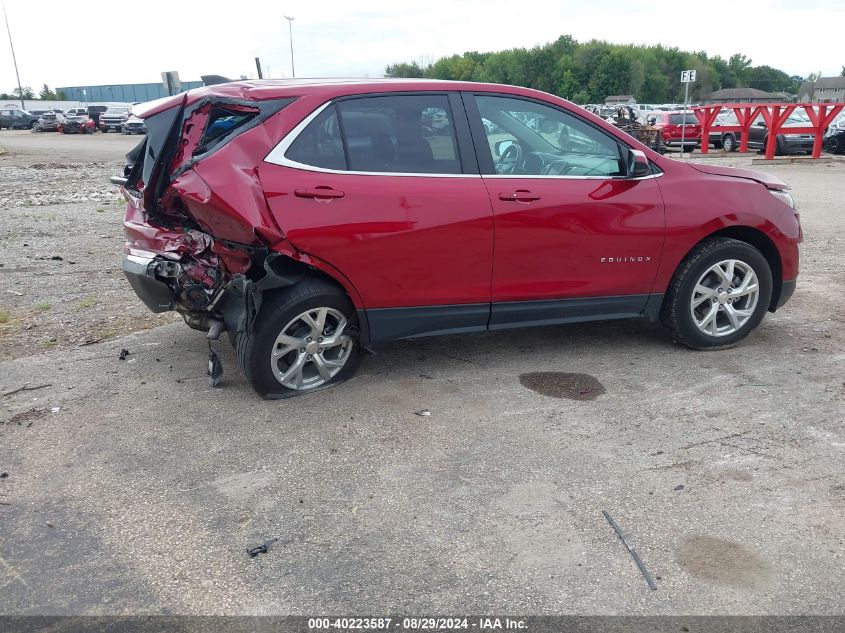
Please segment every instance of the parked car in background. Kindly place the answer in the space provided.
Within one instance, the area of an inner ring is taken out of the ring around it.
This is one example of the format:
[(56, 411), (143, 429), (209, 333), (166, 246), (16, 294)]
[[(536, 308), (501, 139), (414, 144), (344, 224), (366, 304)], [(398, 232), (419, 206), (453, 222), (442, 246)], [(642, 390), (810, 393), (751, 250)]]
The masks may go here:
[(86, 134), (96, 132), (96, 125), (92, 119), (86, 114), (82, 115), (63, 115), (62, 119), (57, 128), (58, 132), (64, 134)]
[[(351, 377), (366, 346), (390, 340), (431, 335), (635, 317), (662, 319), (674, 339), (697, 350), (734, 346), (793, 294), (798, 273), (801, 226), (787, 185), (775, 177), (750, 170), (673, 160), (654, 152), (615, 127), (556, 96), (525, 88), (481, 83), (424, 80), (296, 81), (234, 81), (187, 92), (140, 108), (149, 133), (131, 153), (119, 183), (126, 200), (123, 270), (137, 295), (153, 312), (175, 311), (212, 341), (226, 331), (242, 370), (259, 395), (275, 398), (317, 391)], [(444, 117), (443, 134), (429, 134), (428, 122)]]
[(118, 132), (122, 131), (123, 125), (129, 118), (131, 113), (131, 107), (127, 106), (110, 106), (100, 115), (99, 128), (104, 134), (111, 130)]
[(62, 114), (54, 112), (45, 112), (38, 120), (34, 129), (38, 132), (57, 132), (60, 125), (64, 119)]
[[(811, 153), (815, 136), (811, 133), (792, 133), (785, 132), (777, 135), (775, 153), (777, 155), (795, 153)], [(766, 149), (769, 136), (769, 131), (764, 119), (760, 114), (754, 121), (749, 129), (748, 136), (748, 147), (762, 151)], [(811, 125), (805, 112), (796, 110), (789, 116), (781, 129), (787, 129), (791, 127), (805, 127)]]
[(30, 129), (35, 127), (39, 117), (27, 111), (19, 109), (3, 108), (0, 112), (0, 129), (4, 128), (13, 129)]
[(680, 147), (683, 151), (690, 152), (700, 145), (701, 139), (701, 127), (694, 114), (681, 112), (654, 111), (647, 115), (647, 120), (660, 130), (663, 142), (668, 147)]
[(843, 111), (832, 121), (825, 134), (823, 143), (825, 151), (835, 154), (845, 154), (845, 111)]
[[(728, 152), (736, 151), (739, 145), (740, 133), (735, 131), (720, 131), (711, 129), (708, 136), (709, 143), (713, 145), (717, 149), (721, 148)], [(738, 125), (738, 120), (733, 110), (722, 110), (717, 116), (712, 126), (731, 126)]]
[(147, 129), (143, 120), (136, 116), (132, 115), (123, 123), (121, 130), (122, 134), (147, 134)]

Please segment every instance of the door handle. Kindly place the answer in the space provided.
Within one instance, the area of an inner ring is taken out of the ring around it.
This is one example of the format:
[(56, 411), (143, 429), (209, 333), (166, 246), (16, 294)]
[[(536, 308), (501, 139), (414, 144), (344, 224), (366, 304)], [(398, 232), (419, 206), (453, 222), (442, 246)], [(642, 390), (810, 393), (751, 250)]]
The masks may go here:
[(530, 191), (526, 190), (518, 190), (508, 193), (503, 192), (499, 194), (499, 199), (503, 201), (528, 202), (539, 200), (541, 196)]
[(344, 197), (345, 192), (324, 186), (317, 186), (319, 187), (304, 189), (295, 189), (294, 192), (295, 197), (328, 200), (340, 198)]

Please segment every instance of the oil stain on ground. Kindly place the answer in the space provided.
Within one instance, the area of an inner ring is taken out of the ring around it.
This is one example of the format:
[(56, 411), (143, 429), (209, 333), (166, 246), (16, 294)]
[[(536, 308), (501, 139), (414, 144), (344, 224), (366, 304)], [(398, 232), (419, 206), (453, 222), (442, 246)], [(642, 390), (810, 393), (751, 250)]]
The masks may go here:
[(708, 536), (700, 535), (685, 539), (676, 550), (675, 557), (678, 564), (691, 575), (709, 581), (738, 588), (746, 588), (754, 590), (762, 590), (770, 585), (774, 577), (774, 572), (770, 564), (738, 543)]
[(578, 373), (552, 372), (532, 372), (519, 375), (520, 383), (525, 387), (541, 395), (559, 398), (567, 398), (577, 400), (592, 400), (606, 392), (605, 388), (598, 379), (591, 375)]

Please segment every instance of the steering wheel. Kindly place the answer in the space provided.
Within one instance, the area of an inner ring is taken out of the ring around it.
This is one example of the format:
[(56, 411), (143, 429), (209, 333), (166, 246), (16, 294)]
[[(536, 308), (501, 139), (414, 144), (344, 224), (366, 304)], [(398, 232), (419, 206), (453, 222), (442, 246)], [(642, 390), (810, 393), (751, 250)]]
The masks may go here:
[(514, 174), (518, 166), (522, 163), (523, 151), (519, 144), (514, 142), (505, 150), (499, 158), (496, 164), (496, 172), (499, 174)]

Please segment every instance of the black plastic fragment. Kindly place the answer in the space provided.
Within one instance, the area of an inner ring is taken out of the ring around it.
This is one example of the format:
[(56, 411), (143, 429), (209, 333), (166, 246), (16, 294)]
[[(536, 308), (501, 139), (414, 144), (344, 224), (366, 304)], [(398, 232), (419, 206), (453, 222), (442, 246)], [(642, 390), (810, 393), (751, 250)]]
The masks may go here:
[(267, 553), (269, 549), (272, 544), (279, 540), (276, 538), (271, 538), (260, 545), (256, 547), (247, 549), (247, 552), (251, 558), (255, 558), (258, 554)]

